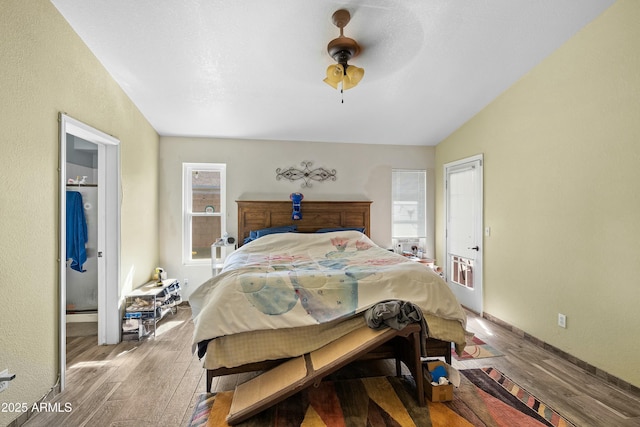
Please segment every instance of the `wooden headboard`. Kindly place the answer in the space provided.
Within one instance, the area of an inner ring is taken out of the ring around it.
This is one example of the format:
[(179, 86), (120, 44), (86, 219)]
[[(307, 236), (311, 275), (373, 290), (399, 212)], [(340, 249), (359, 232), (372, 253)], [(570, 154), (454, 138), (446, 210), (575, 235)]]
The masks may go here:
[(301, 201), (302, 220), (295, 220), (291, 219), (293, 206), (291, 201), (248, 201), (242, 200), (237, 202), (238, 206), (238, 246), (242, 246), (244, 239), (249, 236), (250, 231), (273, 227), (289, 225), (297, 225), (298, 232), (310, 233), (322, 228), (341, 227), (364, 227), (366, 235), (370, 236), (370, 209), (371, 201)]

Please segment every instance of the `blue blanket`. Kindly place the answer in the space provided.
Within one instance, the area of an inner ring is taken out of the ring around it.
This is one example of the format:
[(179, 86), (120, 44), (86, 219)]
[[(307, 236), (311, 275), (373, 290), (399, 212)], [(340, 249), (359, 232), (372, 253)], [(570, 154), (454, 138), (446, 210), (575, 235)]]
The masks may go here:
[(71, 259), (71, 269), (84, 273), (83, 265), (87, 259), (86, 249), (85, 246), (88, 240), (88, 236), (87, 227), (82, 197), (81, 193), (74, 191), (67, 191), (66, 196), (66, 260)]

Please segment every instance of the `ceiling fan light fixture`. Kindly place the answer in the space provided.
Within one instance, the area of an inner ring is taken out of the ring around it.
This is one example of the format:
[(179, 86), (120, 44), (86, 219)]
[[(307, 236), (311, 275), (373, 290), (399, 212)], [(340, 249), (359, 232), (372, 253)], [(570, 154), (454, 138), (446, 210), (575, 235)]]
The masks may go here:
[(346, 9), (342, 9), (335, 12), (332, 17), (332, 21), (340, 30), (340, 36), (330, 41), (327, 47), (328, 54), (338, 63), (336, 65), (332, 65), (327, 68), (327, 78), (323, 80), (328, 84), (337, 89), (340, 84), (342, 90), (346, 90), (355, 87), (361, 80), (364, 74), (364, 69), (350, 65), (347, 62), (358, 55), (361, 49), (357, 42), (353, 39), (344, 36), (343, 30), (350, 20), (350, 14)]
[(347, 90), (352, 88), (356, 86), (362, 78), (364, 71), (360, 68), (353, 66), (348, 66), (342, 81), (342, 86), (343, 90)]
[(364, 75), (364, 69), (351, 65), (347, 67), (346, 72), (347, 77), (349, 77), (350, 81), (354, 86), (358, 84), (362, 79)]
[(344, 68), (342, 64), (333, 64), (328, 67), (326, 72), (327, 76), (323, 81), (328, 84), (334, 88), (334, 89), (338, 89), (338, 85), (342, 82), (344, 75)]
[(352, 88), (356, 86), (356, 84), (353, 84), (349, 79), (345, 77), (344, 81), (343, 79), (342, 88), (343, 90), (347, 90)]

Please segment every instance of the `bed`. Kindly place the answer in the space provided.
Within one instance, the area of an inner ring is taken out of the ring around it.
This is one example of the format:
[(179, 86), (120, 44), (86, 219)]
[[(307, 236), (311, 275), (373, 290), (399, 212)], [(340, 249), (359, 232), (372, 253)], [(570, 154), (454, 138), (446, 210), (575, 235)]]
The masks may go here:
[[(291, 220), (292, 202), (238, 201), (238, 250), (229, 255), (220, 273), (197, 288), (190, 296), (195, 328), (193, 339), (207, 373), (207, 392), (215, 376), (268, 369), (288, 359), (317, 350), (355, 331), (367, 327), (363, 313), (378, 302), (388, 300), (410, 301), (421, 309), (427, 325), (426, 351), (428, 356), (445, 357), (450, 364), (451, 342), (460, 349), (464, 347), (466, 320), (464, 312), (444, 281), (427, 267), (378, 246), (369, 238), (370, 201), (328, 202), (303, 201), (302, 206), (302, 220)], [(411, 353), (398, 343), (373, 350), (368, 357), (398, 357), (398, 352)]]

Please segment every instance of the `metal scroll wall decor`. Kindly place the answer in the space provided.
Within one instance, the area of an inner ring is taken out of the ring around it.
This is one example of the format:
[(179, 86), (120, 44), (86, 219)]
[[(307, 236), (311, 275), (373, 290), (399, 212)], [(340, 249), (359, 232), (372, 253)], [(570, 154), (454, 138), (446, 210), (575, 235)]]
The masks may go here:
[(276, 180), (286, 179), (292, 182), (298, 180), (305, 180), (301, 185), (302, 188), (308, 188), (312, 187), (312, 181), (322, 182), (328, 180), (336, 181), (336, 170), (334, 169), (329, 170), (322, 167), (311, 169), (312, 162), (308, 161), (301, 162), (302, 169), (299, 169), (292, 167), (286, 169), (276, 168)]

